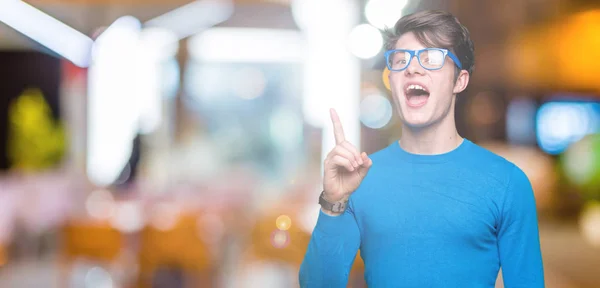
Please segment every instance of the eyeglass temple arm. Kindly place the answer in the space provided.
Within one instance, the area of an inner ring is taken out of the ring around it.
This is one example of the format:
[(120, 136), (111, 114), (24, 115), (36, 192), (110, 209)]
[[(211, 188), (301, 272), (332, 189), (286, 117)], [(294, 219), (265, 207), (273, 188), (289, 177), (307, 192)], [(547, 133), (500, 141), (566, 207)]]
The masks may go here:
[(448, 50), (447, 51), (448, 55), (455, 63), (460, 69), (462, 69), (462, 65), (460, 61), (453, 53)]

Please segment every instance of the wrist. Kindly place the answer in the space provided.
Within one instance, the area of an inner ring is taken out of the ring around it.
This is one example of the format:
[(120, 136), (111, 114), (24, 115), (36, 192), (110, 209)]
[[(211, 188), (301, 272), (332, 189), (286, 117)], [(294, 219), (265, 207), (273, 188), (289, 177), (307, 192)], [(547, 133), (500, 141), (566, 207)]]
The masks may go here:
[(324, 190), (321, 195), (322, 198), (331, 203), (339, 202), (343, 202), (348, 200), (348, 195), (343, 195), (331, 196), (331, 194), (329, 194)]

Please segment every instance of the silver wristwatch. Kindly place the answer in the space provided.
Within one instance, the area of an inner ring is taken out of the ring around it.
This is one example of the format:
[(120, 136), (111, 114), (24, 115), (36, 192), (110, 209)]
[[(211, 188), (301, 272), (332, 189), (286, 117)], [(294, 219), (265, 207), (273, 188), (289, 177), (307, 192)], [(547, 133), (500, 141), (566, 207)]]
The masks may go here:
[(320, 195), (319, 199), (319, 203), (323, 209), (330, 211), (334, 213), (340, 213), (344, 212), (346, 208), (347, 200), (338, 201), (333, 203), (328, 201), (324, 198), (324, 190)]

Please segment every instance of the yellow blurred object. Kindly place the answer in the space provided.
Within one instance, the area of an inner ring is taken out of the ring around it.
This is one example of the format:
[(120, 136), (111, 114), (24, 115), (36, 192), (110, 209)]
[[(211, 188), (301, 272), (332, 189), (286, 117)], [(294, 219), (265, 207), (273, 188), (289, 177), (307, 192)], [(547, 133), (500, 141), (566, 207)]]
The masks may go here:
[(581, 212), (579, 219), (579, 228), (581, 233), (583, 237), (587, 242), (587, 243), (596, 248), (600, 247), (600, 201), (588, 201), (584, 206)]
[(210, 287), (215, 273), (212, 273), (218, 265), (216, 257), (212, 254), (210, 248), (200, 237), (200, 230), (204, 231), (199, 225), (198, 216), (194, 213), (182, 213), (178, 217), (174, 225), (169, 229), (163, 229), (149, 225), (144, 228), (141, 235), (141, 243), (139, 259), (140, 263), (140, 283), (141, 287), (146, 287), (151, 279), (154, 272), (161, 267), (175, 267), (197, 275), (206, 276), (199, 279), (203, 285), (198, 287)]
[(580, 91), (600, 91), (600, 82), (596, 80), (600, 72), (600, 9), (582, 12), (546, 25), (531, 28), (523, 33), (517, 35), (510, 41), (507, 47), (508, 58), (510, 62), (509, 75), (511, 81), (515, 86), (526, 89), (560, 89)]
[(65, 135), (64, 130), (61, 124), (53, 121), (50, 108), (46, 102), (42, 93), (39, 89), (26, 89), (17, 99), (12, 102), (9, 108), (9, 122), (8, 155), (14, 168), (19, 170), (32, 171), (41, 170), (57, 164), (62, 158), (65, 152)]
[(564, 82), (568, 89), (593, 89), (600, 92), (600, 83), (597, 78), (600, 73), (600, 10), (594, 10), (577, 14), (569, 18), (559, 30), (550, 32), (555, 35), (559, 35), (554, 43), (555, 47), (555, 52), (553, 56), (559, 59), (559, 66), (556, 70), (556, 80), (560, 79), (560, 83)]
[(101, 261), (110, 262), (116, 260), (123, 248), (124, 244), (124, 240), (122, 234), (116, 229), (106, 222), (70, 222), (63, 228), (63, 255), (67, 261), (72, 261), (78, 258), (87, 258)]
[(385, 68), (384, 69), (382, 75), (382, 80), (384, 84), (384, 85), (387, 89), (391, 91), (391, 85), (390, 87), (389, 77), (390, 71), (387, 67)]
[(6, 247), (4, 245), (0, 245), (0, 267), (4, 266), (7, 262), (8, 261), (6, 253)]
[(276, 227), (280, 230), (284, 230), (284, 231), (289, 229), (292, 223), (290, 217), (286, 215), (282, 215), (276, 218)]

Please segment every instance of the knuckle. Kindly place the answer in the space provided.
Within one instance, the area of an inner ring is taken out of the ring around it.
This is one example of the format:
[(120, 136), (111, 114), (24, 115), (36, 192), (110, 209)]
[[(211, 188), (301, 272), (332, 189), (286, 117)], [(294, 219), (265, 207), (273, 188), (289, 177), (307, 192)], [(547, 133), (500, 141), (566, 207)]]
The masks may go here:
[(344, 148), (338, 145), (338, 146), (335, 147), (333, 151), (335, 154), (336, 155), (342, 155), (344, 150)]

